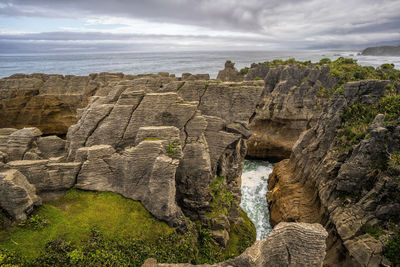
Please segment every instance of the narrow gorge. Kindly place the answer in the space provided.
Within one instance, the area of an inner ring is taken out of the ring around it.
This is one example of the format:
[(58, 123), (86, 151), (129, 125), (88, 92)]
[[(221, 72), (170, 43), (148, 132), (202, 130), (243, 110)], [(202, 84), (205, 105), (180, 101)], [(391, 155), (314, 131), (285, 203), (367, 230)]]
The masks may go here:
[[(184, 73), (181, 78), (169, 73), (143, 75), (126, 75), (119, 73), (103, 73), (86, 76), (71, 76), (36, 74), (27, 75), (17, 74), (0, 80), (0, 204), (1, 210), (0, 255), (5, 264), (48, 264), (57, 260), (66, 264), (99, 264), (111, 259), (131, 261), (126, 265), (166, 266), (170, 263), (195, 264), (216, 264), (220, 266), (360, 266), (388, 266), (397, 264), (395, 245), (399, 243), (400, 193), (399, 177), (400, 169), (400, 72), (387, 64), (377, 69), (359, 66), (351, 59), (340, 58), (334, 62), (325, 59), (318, 63), (279, 60), (255, 64), (238, 72), (229, 60), (216, 79), (210, 79), (209, 75)], [(121, 216), (126, 223), (132, 220), (132, 214), (141, 214), (139, 223), (146, 235), (116, 228), (112, 235), (123, 233), (121, 240), (104, 242), (111, 229), (102, 229), (106, 221)], [(57, 213), (68, 218), (70, 211), (77, 217), (92, 212), (95, 223), (73, 228), (77, 235), (72, 237), (57, 225)], [(105, 215), (92, 210), (87, 198), (101, 209), (118, 203), (132, 212), (100, 220)], [(52, 236), (35, 247), (37, 255), (23, 255), (28, 242), (38, 236), (37, 231), (51, 231)], [(157, 228), (165, 230), (168, 235), (150, 233)], [(76, 238), (88, 240), (83, 246), (73, 242)], [(96, 255), (100, 246), (106, 255)], [(131, 256), (132, 247), (138, 252)], [(265, 161), (278, 162), (273, 165)]]

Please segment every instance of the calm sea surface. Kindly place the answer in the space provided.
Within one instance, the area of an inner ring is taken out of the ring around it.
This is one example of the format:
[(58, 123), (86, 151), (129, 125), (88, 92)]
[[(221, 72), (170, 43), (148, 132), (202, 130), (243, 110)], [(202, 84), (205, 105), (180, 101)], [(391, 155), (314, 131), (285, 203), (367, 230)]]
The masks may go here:
[(357, 59), (359, 64), (364, 65), (378, 66), (384, 63), (394, 63), (397, 69), (400, 67), (400, 57), (383, 57), (361, 56), (357, 55), (358, 51), (243, 51), (211, 51), (209, 52), (169, 52), (147, 53), (105, 53), (83, 54), (60, 54), (56, 55), (44, 54), (10, 55), (0, 54), (0, 77), (7, 77), (16, 73), (49, 73), (81, 75), (87, 75), (91, 73), (104, 72), (122, 72), (126, 74), (134, 74), (167, 72), (174, 73), (179, 76), (182, 72), (199, 73), (209, 73), (213, 79), (215, 78), (219, 70), (223, 69), (225, 60), (231, 60), (235, 62), (238, 69), (249, 65), (254, 62), (260, 62), (269, 61), (275, 59), (285, 59), (294, 58), (301, 61), (310, 60), (314, 62), (326, 57), (335, 59), (341, 56), (350, 57)]

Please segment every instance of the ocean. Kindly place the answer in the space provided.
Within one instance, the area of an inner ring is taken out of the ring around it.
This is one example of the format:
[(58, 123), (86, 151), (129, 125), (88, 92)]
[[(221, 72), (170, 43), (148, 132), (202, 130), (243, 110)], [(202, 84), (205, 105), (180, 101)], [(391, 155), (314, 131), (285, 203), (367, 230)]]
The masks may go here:
[(364, 56), (358, 55), (359, 51), (206, 51), (192, 52), (151, 52), (142, 53), (138, 52), (126, 53), (99, 53), (59, 54), (0, 54), (0, 78), (7, 77), (16, 73), (49, 73), (68, 75), (87, 75), (91, 73), (106, 72), (122, 72), (126, 74), (136, 74), (166, 72), (173, 73), (179, 76), (184, 72), (196, 73), (209, 73), (212, 78), (216, 77), (219, 70), (223, 69), (226, 60), (231, 60), (236, 63), (238, 69), (248, 66), (252, 63), (269, 61), (275, 59), (287, 59), (292, 58), (303, 61), (309, 60), (316, 62), (323, 58), (328, 58), (335, 59), (339, 57), (350, 57), (356, 59), (360, 65), (368, 65), (376, 67), (384, 63), (394, 63), (396, 68), (400, 68), (400, 57), (384, 57)]

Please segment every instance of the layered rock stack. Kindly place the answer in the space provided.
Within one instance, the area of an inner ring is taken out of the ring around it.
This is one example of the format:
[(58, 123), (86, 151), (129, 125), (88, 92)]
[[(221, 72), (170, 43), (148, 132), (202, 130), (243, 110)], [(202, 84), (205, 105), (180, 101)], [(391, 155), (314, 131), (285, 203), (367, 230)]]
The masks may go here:
[(398, 171), (386, 166), (393, 154), (400, 150), (400, 125), (384, 123), (385, 114), (378, 114), (368, 126), (360, 141), (352, 147), (343, 147), (339, 132), (345, 120), (348, 108), (353, 107), (355, 113), (360, 105), (371, 109), (378, 104), (387, 89), (388, 81), (370, 81), (346, 83), (324, 109), (317, 123), (302, 135), (295, 145), (290, 159), (278, 163), (270, 177), (269, 184), (268, 200), (271, 213), (271, 222), (291, 221), (312, 223), (323, 222), (330, 233), (328, 241), (328, 253), (325, 264), (329, 266), (390, 266), (388, 260), (383, 257), (384, 247), (392, 230), (387, 221), (397, 222), (400, 217), (400, 187), (398, 181)]
[[(266, 266), (305, 266), (316, 267), (323, 266), (323, 262), (325, 255), (325, 241), (327, 234), (324, 228), (318, 224), (294, 223), (279, 223), (272, 231), (267, 238), (257, 242), (243, 253), (234, 259), (212, 265), (201, 265), (204, 266), (226, 267), (235, 266), (263, 267)], [(157, 264), (156, 260), (152, 259), (148, 259), (143, 265), (143, 267), (190, 267), (196, 265), (186, 264)]]
[(113, 74), (109, 73), (94, 74), (87, 76), (57, 75), (38, 74), (30, 75), (20, 74), (16, 74), (6, 78), (0, 79), (0, 128), (13, 128), (34, 127), (39, 128), (45, 135), (54, 134), (61, 135), (65, 134), (70, 126), (77, 122), (76, 117), (76, 112), (78, 108), (82, 108), (86, 106), (88, 102), (88, 97), (93, 96), (96, 92), (109, 91), (109, 86), (113, 86), (114, 82), (131, 76), (120, 73)]
[[(182, 231), (186, 228), (185, 216), (219, 226), (213, 234), (228, 240), (229, 223), (237, 223), (240, 195), (242, 162), (246, 153), (246, 140), (250, 135), (248, 123), (264, 87), (263, 81), (233, 82), (220, 83), (210, 80), (201, 80), (209, 75), (186, 75), (179, 79), (164, 73), (159, 75), (137, 76), (123, 79), (110, 85), (107, 90), (97, 90), (96, 95), (91, 97), (86, 108), (77, 110), (79, 120), (69, 128), (66, 141), (54, 136), (42, 137), (39, 128), (27, 128), (19, 129), (5, 128), (0, 131), (3, 175), (8, 182), (3, 187), (15, 194), (2, 200), (0, 204), (6, 211), (19, 219), (26, 217), (33, 206), (39, 204), (41, 199), (53, 198), (73, 187), (88, 190), (115, 192), (134, 200), (139, 200), (157, 218)], [(223, 219), (227, 224), (221, 225), (206, 215), (210, 210), (211, 196), (209, 186), (216, 176), (224, 177), (224, 182), (235, 198), (235, 207)], [(7, 200), (19, 198), (21, 205), (6, 202)], [(10, 183), (19, 190), (10, 191)]]

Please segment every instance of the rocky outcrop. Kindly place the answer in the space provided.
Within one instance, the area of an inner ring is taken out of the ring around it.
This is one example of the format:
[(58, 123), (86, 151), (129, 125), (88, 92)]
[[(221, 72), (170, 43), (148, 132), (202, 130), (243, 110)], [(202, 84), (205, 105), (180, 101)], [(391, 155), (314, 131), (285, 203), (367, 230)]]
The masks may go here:
[[(322, 266), (325, 255), (325, 240), (328, 235), (324, 228), (318, 224), (292, 223), (281, 223), (272, 230), (268, 237), (255, 243), (242, 254), (234, 259), (212, 265), (201, 265), (204, 266), (238, 266), (242, 267), (287, 266)], [(188, 264), (159, 264), (153, 259), (149, 259), (143, 265), (143, 267), (155, 267), (159, 266), (172, 267), (188, 267), (194, 265)]]
[(88, 97), (93, 95), (97, 92), (104, 91), (115, 81), (123, 79), (129, 79), (129, 75), (106, 73), (100, 73), (87, 76), (58, 75), (36, 74), (27, 75), (23, 74), (16, 74), (6, 78), (0, 79), (0, 128), (12, 127), (14, 128), (33, 127), (37, 127), (45, 134), (50, 134), (65, 135), (70, 125), (76, 123), (76, 112), (78, 108), (82, 108), (87, 105)]
[[(240, 179), (242, 164), (246, 149), (243, 140), (249, 137), (248, 122), (263, 89), (263, 82), (223, 83), (201, 80), (186, 80), (182, 82), (173, 78), (167, 78), (158, 85), (159, 77), (150, 76), (131, 81), (129, 85), (125, 81), (123, 87), (117, 86), (107, 95), (93, 97), (86, 109), (80, 112), (80, 119), (78, 123), (70, 127), (67, 136), (67, 156), (69, 160), (83, 163), (77, 178), (77, 188), (90, 190), (113, 191), (136, 200), (141, 200), (149, 211), (158, 218), (164, 220), (175, 226), (185, 224), (181, 211), (192, 219), (205, 220), (205, 216), (210, 207), (211, 196), (209, 186), (214, 177), (222, 174), (226, 179), (228, 186), (236, 193), (235, 198), (240, 199)], [(160, 207), (161, 198), (165, 196), (164, 205)], [(145, 78), (147, 85), (142, 85)], [(235, 221), (235, 215), (230, 220)], [(229, 166), (226, 162), (233, 162)]]
[(45, 199), (59, 192), (64, 192), (74, 186), (77, 174), (82, 163), (68, 162), (61, 162), (54, 158), (49, 160), (28, 160), (12, 161), (7, 163), (8, 168), (20, 171), (35, 188), (38, 195)]
[(19, 220), (26, 219), (28, 215), (32, 212), (34, 207), (41, 205), (41, 200), (36, 194), (36, 190), (34, 186), (28, 182), (26, 178), (23, 174), (16, 170), (8, 170), (6, 171), (0, 172), (0, 207), (4, 210), (10, 215)]
[(263, 63), (252, 65), (248, 72), (247, 77), (252, 78), (256, 75), (265, 75), (261, 76), (265, 81), (265, 89), (253, 116), (250, 124), (250, 128), (252, 135), (248, 142), (248, 156), (258, 158), (273, 158), (280, 159), (289, 157), (293, 146), (301, 134), (303, 132), (314, 125), (324, 105), (329, 99), (328, 92), (333, 88), (337, 80), (329, 75), (330, 68), (326, 66), (319, 68), (312, 66), (306, 67), (295, 65), (283, 65), (275, 67), (270, 67)]
[(381, 46), (377, 47), (369, 47), (365, 49), (361, 52), (361, 55), (378, 56), (400, 56), (400, 46)]
[[(387, 220), (397, 221), (400, 216), (398, 208), (400, 189), (396, 172), (385, 167), (393, 154), (400, 150), (398, 125), (391, 125), (383, 122), (385, 115), (379, 113), (359, 141), (350, 146), (343, 146), (344, 134), (350, 130), (342, 129), (346, 119), (346, 114), (357, 114), (357, 108), (365, 107), (367, 111), (377, 105), (385, 91), (387, 81), (362, 81), (345, 84), (340, 92), (336, 94), (324, 109), (317, 123), (300, 137), (295, 145), (290, 159), (277, 164), (270, 177), (268, 199), (271, 215), (271, 221), (276, 224), (282, 221), (311, 222), (321, 222), (329, 232), (327, 257), (325, 262), (326, 266), (372, 266), (387, 265), (388, 261), (381, 254), (389, 233), (396, 230), (386, 226)], [(371, 227), (380, 233), (376, 237), (369, 231)], [(350, 107), (354, 109), (351, 113), (346, 113)]]
[(240, 72), (234, 67), (235, 63), (232, 62), (228, 60), (229, 61), (226, 61), (224, 70), (219, 71), (218, 75), (217, 76), (217, 80), (224, 81), (242, 81), (244, 80), (244, 76), (240, 74)]
[(3, 162), (19, 160), (35, 160), (48, 159), (52, 157), (60, 157), (65, 155), (65, 140), (62, 139), (56, 136), (51, 136), (41, 137), (42, 134), (40, 130), (32, 127), (33, 128), (24, 128), (19, 130), (12, 128), (4, 128), (0, 129), (0, 153), (2, 153), (2, 160)]
[[(249, 120), (253, 113), (264, 87), (263, 81), (228, 82), (222, 83), (215, 80), (203, 80), (210, 76), (198, 74), (185, 74), (179, 79), (164, 72), (159, 75), (115, 76), (91, 76), (83, 78), (55, 76), (39, 76), (53, 82), (52, 86), (46, 83), (39, 88), (48, 88), (48, 93), (53, 92), (62, 79), (68, 88), (62, 87), (58, 90), (65, 90), (70, 94), (76, 91), (68, 91), (69, 82), (85, 80), (88, 84), (103, 83), (89, 92), (80, 87), (88, 101), (88, 106), (77, 110), (78, 122), (70, 127), (65, 140), (55, 136), (41, 136), (40, 130), (36, 128), (12, 129), (8, 128), (0, 130), (0, 144), (2, 169), (19, 171), (36, 190), (38, 196), (44, 199), (53, 198), (73, 187), (85, 190), (110, 191), (141, 202), (155, 217), (182, 231), (186, 228), (185, 216), (193, 220), (199, 220), (205, 224), (216, 224), (215, 220), (222, 220), (227, 223), (213, 234), (224, 245), (229, 238), (228, 231), (231, 223), (236, 223), (239, 219), (239, 210), (242, 163), (246, 153), (246, 141), (250, 137)], [(210, 185), (217, 176), (223, 177), (223, 182), (235, 198), (221, 218), (209, 218), (213, 208)], [(17, 80), (38, 79), (37, 75), (12, 77), (7, 82), (14, 84)]]

